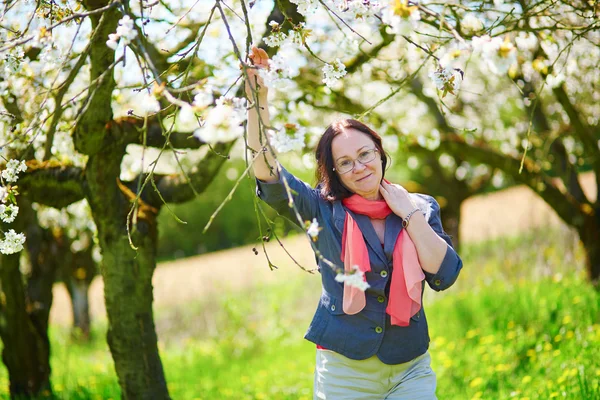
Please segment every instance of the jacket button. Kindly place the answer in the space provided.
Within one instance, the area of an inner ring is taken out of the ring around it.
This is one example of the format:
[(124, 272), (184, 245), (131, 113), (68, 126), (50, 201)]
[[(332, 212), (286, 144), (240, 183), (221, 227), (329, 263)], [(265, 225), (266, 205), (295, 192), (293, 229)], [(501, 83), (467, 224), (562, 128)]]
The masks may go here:
[(434, 282), (435, 285), (437, 286), (441, 285), (441, 281), (440, 279), (436, 279)]
[(383, 270), (382, 272), (381, 270), (380, 276), (384, 278), (387, 277), (388, 274), (387, 271)]
[(336, 309), (335, 305), (331, 305), (331, 310), (333, 311), (337, 310)]
[(375, 328), (376, 333), (382, 333), (383, 331), (382, 327), (378, 326)]
[(383, 303), (385, 301), (385, 297), (381, 296), (378, 296), (377, 299), (379, 303)]

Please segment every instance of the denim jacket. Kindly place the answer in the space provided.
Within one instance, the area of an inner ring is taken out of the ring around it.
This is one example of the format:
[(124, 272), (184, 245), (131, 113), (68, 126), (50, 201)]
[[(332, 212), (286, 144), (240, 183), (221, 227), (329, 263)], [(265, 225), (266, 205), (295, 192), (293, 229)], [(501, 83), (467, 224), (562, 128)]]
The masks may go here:
[[(336, 273), (325, 263), (317, 259), (322, 281), (322, 294), (313, 319), (305, 335), (307, 340), (352, 359), (361, 360), (376, 355), (385, 364), (397, 364), (409, 361), (426, 352), (429, 346), (429, 337), (426, 317), (423, 307), (411, 320), (409, 326), (403, 327), (391, 325), (389, 316), (386, 312), (393, 266), (391, 257), (396, 239), (402, 228), (402, 219), (393, 213), (386, 218), (384, 242), (382, 246), (368, 217), (350, 212), (338, 201), (330, 202), (321, 197), (318, 190), (311, 187), (282, 168), (279, 181), (271, 183), (260, 182), (257, 178), (257, 195), (281, 215), (298, 224), (294, 211), (290, 207), (283, 179), (287, 181), (293, 195), (295, 204), (304, 222), (316, 218), (321, 228), (315, 246), (325, 258), (343, 269), (343, 263), (340, 258), (345, 215), (348, 211), (356, 221), (365, 238), (371, 263), (371, 271), (365, 274), (370, 287), (366, 290), (366, 307), (354, 316), (345, 314), (342, 307), (343, 285), (335, 280)], [(424, 271), (426, 281), (433, 290), (438, 291), (448, 288), (455, 282), (462, 267), (462, 261), (454, 250), (450, 238), (442, 229), (439, 204), (432, 196), (412, 193), (416, 200), (430, 204), (431, 212), (428, 221), (433, 230), (449, 244), (438, 273), (434, 274)]]

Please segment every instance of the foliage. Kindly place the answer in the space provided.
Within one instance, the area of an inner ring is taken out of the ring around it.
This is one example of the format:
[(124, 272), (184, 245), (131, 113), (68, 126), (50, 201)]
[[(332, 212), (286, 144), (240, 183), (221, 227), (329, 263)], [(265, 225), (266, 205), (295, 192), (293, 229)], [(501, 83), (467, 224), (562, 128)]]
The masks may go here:
[[(433, 367), (438, 377), (438, 398), (443, 399), (549, 399), (553, 398), (594, 399), (600, 395), (600, 369), (596, 361), (600, 356), (600, 294), (585, 283), (582, 254), (570, 232), (540, 231), (520, 237), (464, 246), (465, 268), (456, 286), (443, 293), (427, 292), (425, 300), (430, 330)], [(316, 304), (319, 288), (318, 278), (302, 274), (300, 279), (247, 292), (231, 293), (220, 299), (207, 299), (171, 310), (158, 310), (160, 347), (173, 398), (226, 399), (308, 399), (312, 397), (312, 380), (314, 364), (314, 346), (301, 338)], [(106, 344), (100, 338), (105, 326), (97, 324), (94, 343), (87, 345), (70, 343), (67, 330), (52, 328), (54, 389), (59, 398), (79, 399), (118, 398), (120, 393)], [(2, 372), (0, 386), (6, 388), (6, 375)], [(569, 265), (565, 265), (564, 254), (570, 254)], [(575, 267), (580, 272), (566, 274)]]

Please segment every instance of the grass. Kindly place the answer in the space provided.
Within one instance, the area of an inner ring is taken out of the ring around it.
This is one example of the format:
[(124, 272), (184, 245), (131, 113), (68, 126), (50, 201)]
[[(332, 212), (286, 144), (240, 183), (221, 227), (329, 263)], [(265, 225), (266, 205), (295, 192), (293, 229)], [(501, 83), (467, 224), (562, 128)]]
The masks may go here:
[[(467, 246), (461, 250), (465, 267), (456, 285), (446, 292), (438, 293), (427, 291), (426, 309), (430, 326), (432, 365), (438, 377), (438, 399), (599, 399), (600, 395), (600, 295), (585, 282), (582, 254), (569, 232), (539, 231), (530, 235)], [(313, 345), (301, 338), (318, 301), (319, 279), (299, 273), (299, 279), (241, 293), (230, 293), (221, 298), (155, 311), (160, 340), (159, 345), (171, 395), (175, 399), (311, 399), (315, 349)], [(118, 399), (120, 394), (110, 355), (104, 340), (105, 326), (96, 324), (92, 342), (87, 344), (71, 342), (67, 330), (55, 327), (51, 331), (54, 392), (61, 399)], [(6, 398), (8, 385), (6, 372), (3, 368), (0, 372), (0, 393)]]

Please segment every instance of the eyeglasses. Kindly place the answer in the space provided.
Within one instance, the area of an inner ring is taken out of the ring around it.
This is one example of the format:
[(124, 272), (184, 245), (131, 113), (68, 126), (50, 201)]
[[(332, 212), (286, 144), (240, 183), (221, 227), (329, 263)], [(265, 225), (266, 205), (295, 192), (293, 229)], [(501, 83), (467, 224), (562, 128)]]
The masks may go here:
[(335, 168), (332, 169), (340, 174), (345, 174), (351, 171), (355, 168), (355, 161), (357, 161), (364, 165), (374, 160), (378, 151), (377, 147), (372, 149), (366, 150), (361, 152), (356, 160), (345, 159), (337, 163)]

